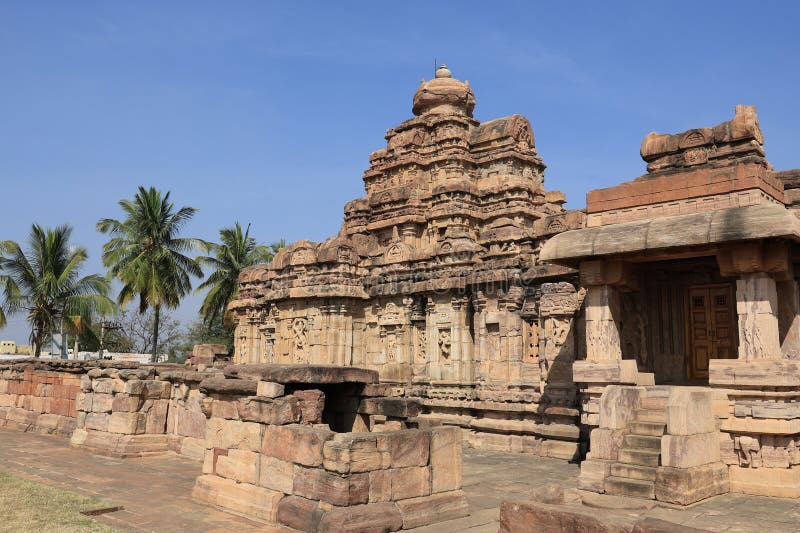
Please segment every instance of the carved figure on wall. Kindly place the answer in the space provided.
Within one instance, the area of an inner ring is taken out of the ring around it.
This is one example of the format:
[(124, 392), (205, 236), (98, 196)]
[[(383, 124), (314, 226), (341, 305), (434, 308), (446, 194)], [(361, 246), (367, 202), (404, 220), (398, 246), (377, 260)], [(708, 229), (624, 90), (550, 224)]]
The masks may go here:
[(397, 359), (397, 336), (394, 331), (390, 331), (386, 337), (386, 356), (387, 362), (395, 362)]
[(556, 346), (561, 346), (566, 342), (570, 327), (570, 320), (567, 319), (553, 318), (552, 341)]
[(426, 351), (427, 337), (426, 332), (423, 326), (419, 327), (417, 331), (416, 353), (418, 362), (424, 362), (426, 359)]
[(440, 351), (440, 355), (444, 358), (449, 358), (451, 351), (451, 333), (449, 329), (443, 329), (439, 331), (439, 336), (438, 343)]
[(753, 468), (757, 468), (761, 466), (760, 442), (757, 438), (748, 436), (739, 436), (734, 438), (734, 448), (736, 451), (739, 458), (740, 466), (748, 466)]
[(262, 357), (262, 361), (265, 363), (270, 363), (274, 362), (274, 354), (275, 332), (274, 328), (268, 328), (262, 328), (262, 332), (264, 341), (264, 349)]
[(307, 320), (304, 318), (296, 318), (292, 324), (292, 330), (294, 337), (294, 344), (296, 357), (298, 363), (307, 363), (307, 357), (305, 351), (307, 340)]
[(240, 343), (239, 346), (239, 350), (240, 356), (242, 361), (247, 362), (248, 360), (248, 354), (247, 337), (245, 328), (240, 326), (240, 334), (239, 339)]

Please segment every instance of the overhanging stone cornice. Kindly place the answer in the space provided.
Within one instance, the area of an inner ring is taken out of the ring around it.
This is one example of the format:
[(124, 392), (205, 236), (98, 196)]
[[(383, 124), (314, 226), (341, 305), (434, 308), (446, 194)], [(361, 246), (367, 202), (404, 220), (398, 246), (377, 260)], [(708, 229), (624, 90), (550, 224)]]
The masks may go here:
[(800, 242), (800, 219), (784, 207), (776, 205), (756, 205), (725, 209), (702, 213), (667, 217), (568, 231), (550, 238), (542, 248), (540, 259), (547, 262), (572, 266), (585, 259), (696, 247), (760, 239), (779, 238)]

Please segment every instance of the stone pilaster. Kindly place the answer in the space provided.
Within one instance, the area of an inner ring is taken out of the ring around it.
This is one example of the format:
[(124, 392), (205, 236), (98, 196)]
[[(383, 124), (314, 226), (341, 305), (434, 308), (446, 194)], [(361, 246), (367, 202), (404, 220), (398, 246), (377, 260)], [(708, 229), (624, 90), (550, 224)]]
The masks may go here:
[(739, 359), (747, 360), (758, 359), (774, 359), (782, 357), (779, 336), (776, 282), (769, 274), (757, 272), (743, 275), (736, 281), (736, 291), (739, 341), (738, 354)]

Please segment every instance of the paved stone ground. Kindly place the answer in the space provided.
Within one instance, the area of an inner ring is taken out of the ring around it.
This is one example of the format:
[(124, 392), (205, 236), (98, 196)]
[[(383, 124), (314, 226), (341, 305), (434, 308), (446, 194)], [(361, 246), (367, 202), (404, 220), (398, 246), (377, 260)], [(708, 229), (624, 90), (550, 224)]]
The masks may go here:
[[(172, 455), (152, 458), (119, 460), (102, 457), (69, 448), (65, 439), (0, 429), (0, 470), (14, 475), (104, 500), (113, 505), (123, 505), (124, 510), (100, 516), (99, 520), (125, 531), (158, 532), (190, 531), (211, 533), (260, 531), (266, 533), (288, 533), (285, 529), (272, 527), (223, 512), (192, 500), (189, 493), (200, 470), (199, 463)], [(501, 500), (527, 501), (533, 488), (553, 482), (574, 488), (579, 466), (556, 460), (519, 455), (464, 450), (464, 486), (472, 511), (470, 517), (412, 530), (416, 533), (497, 533), (500, 505)], [(730, 494), (711, 499), (684, 510), (656, 508), (648, 515), (711, 531), (738, 532), (800, 532), (800, 501)]]

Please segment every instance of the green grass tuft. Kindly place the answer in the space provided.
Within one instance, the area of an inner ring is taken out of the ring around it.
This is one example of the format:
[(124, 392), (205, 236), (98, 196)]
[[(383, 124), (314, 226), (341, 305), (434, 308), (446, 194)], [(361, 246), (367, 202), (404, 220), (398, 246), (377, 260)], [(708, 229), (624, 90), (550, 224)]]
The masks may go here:
[(57, 531), (61, 533), (93, 532), (102, 533), (115, 533), (116, 529), (97, 522), (90, 517), (81, 515), (80, 512), (109, 506), (108, 503), (78, 495), (67, 491), (19, 478), (0, 472), (0, 531), (20, 533), (36, 533), (48, 531)]

